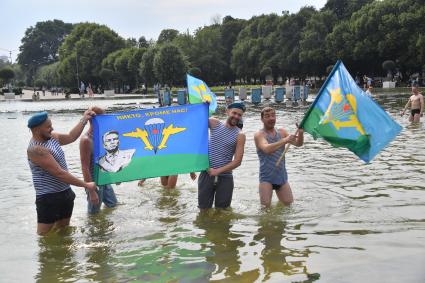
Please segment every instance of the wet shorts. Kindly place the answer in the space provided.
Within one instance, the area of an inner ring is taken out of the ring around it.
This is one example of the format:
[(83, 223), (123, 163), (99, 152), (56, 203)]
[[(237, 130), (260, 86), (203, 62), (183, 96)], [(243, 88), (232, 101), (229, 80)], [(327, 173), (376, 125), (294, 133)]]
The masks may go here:
[(58, 220), (70, 218), (72, 215), (74, 204), (75, 194), (72, 189), (68, 189), (61, 192), (48, 194), (37, 196), (36, 201), (37, 217), (38, 223), (49, 224), (55, 223)]
[(411, 115), (414, 116), (417, 114), (420, 114), (420, 109), (412, 109), (411, 111)]
[(221, 176), (215, 177), (209, 175), (206, 171), (202, 171), (198, 178), (198, 207), (202, 209), (211, 208), (214, 201), (215, 207), (222, 208), (228, 208), (231, 204), (234, 185), (232, 175)]

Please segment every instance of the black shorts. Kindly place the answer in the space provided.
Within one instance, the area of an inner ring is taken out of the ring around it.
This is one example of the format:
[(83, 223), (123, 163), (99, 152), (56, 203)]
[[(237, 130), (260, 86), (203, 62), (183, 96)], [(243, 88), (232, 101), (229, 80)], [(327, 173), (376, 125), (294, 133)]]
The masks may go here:
[(411, 115), (414, 116), (417, 114), (420, 114), (420, 109), (412, 109), (411, 111)]
[(276, 191), (279, 191), (281, 188), (283, 184), (279, 185), (280, 184), (272, 184), (272, 189)]
[(72, 215), (74, 204), (75, 194), (72, 189), (68, 189), (61, 192), (42, 195), (37, 197), (36, 202), (37, 215), (37, 219), (38, 223), (49, 224), (55, 223), (58, 220), (70, 218)]
[[(211, 208), (214, 202), (216, 208), (228, 208), (231, 204), (234, 185), (233, 180), (233, 176), (231, 175), (214, 177), (209, 175), (206, 171), (202, 171), (198, 178), (198, 207), (201, 209)], [(214, 181), (217, 179), (217, 182)]]

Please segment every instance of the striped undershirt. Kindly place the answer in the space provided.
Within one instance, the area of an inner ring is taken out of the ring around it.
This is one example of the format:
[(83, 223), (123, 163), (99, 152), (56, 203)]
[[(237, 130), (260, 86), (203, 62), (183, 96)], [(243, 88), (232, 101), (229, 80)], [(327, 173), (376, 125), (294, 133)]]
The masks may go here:
[[(36, 192), (36, 196), (40, 196), (46, 194), (55, 193), (63, 191), (70, 188), (70, 185), (63, 182), (58, 179), (37, 165), (33, 164), (29, 158), (28, 161), (32, 173), (32, 177), (34, 186)], [(39, 142), (31, 139), (29, 144), (28, 149), (30, 149), (35, 146), (40, 146), (44, 147), (49, 150), (52, 155), (62, 169), (68, 171), (64, 153), (59, 143), (56, 139), (52, 138), (47, 141), (43, 142)]]
[[(272, 184), (281, 185), (287, 182), (287, 178), (288, 180), (285, 164), (285, 160), (284, 158), (277, 167), (276, 164), (282, 154), (284, 150), (285, 146), (283, 146), (270, 154), (266, 154), (261, 150), (257, 148), (257, 153), (260, 162), (259, 177), (260, 182), (267, 182)], [(283, 139), (278, 129), (274, 129), (274, 135), (261, 130), (265, 135), (268, 144), (275, 143)]]
[[(240, 131), (240, 128), (235, 127), (227, 128), (223, 123), (219, 122), (215, 128), (211, 128), (210, 132), (209, 147), (209, 159), (210, 167), (216, 169), (222, 167), (226, 165), (232, 161), (236, 149), (237, 137)], [(221, 176), (226, 175), (230, 175), (233, 173), (231, 171), (220, 174)]]

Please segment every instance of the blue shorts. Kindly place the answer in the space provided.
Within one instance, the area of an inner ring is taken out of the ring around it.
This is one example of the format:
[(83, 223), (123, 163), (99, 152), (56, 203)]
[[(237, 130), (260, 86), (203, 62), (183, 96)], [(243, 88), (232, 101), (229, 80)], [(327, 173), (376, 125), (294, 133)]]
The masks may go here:
[(88, 209), (88, 213), (91, 214), (95, 214), (99, 212), (102, 202), (108, 207), (111, 208), (116, 206), (117, 204), (117, 200), (116, 196), (112, 187), (112, 185), (108, 184), (110, 185), (104, 185), (98, 186), (96, 191), (98, 195), (99, 200), (98, 204), (95, 205), (91, 203), (89, 197), (88, 193), (87, 192)]

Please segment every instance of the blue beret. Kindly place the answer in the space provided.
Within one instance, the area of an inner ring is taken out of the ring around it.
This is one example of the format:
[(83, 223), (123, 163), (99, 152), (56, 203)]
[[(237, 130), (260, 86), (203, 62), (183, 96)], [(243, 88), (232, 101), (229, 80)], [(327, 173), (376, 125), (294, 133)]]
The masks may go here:
[(243, 110), (241, 111), (245, 112), (246, 108), (244, 104), (242, 103), (237, 102), (233, 103), (230, 103), (232, 104), (228, 105), (227, 109), (237, 108)]
[(35, 114), (28, 120), (28, 125), (27, 123), (28, 128), (33, 128), (40, 125), (45, 121), (46, 121), (48, 117), (48, 114), (45, 110), (44, 112), (40, 112)]

